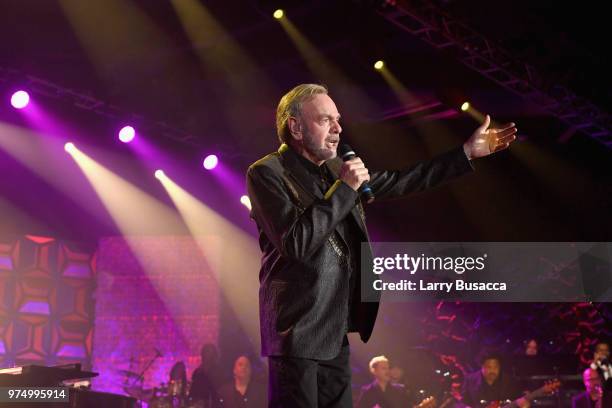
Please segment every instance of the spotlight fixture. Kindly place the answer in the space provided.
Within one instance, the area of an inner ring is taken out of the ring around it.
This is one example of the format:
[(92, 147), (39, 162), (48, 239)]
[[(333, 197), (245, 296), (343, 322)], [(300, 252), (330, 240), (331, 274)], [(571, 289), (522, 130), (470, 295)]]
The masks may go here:
[(207, 156), (206, 157), (203, 162), (203, 167), (207, 170), (211, 170), (215, 168), (218, 164), (218, 158), (216, 155), (212, 154)]
[(69, 153), (69, 154), (73, 154), (76, 150), (76, 146), (71, 142), (66, 142), (64, 146), (65, 151)]
[(242, 195), (240, 199), (240, 202), (246, 207), (250, 210), (251, 210), (251, 205), (250, 198), (246, 195)]
[(470, 106), (469, 102), (464, 102), (461, 106), (461, 110), (465, 112), (466, 111), (470, 108)]
[(124, 126), (119, 132), (118, 136), (120, 141), (124, 143), (128, 143), (134, 140), (136, 133), (135, 134), (135, 129), (131, 126)]
[(381, 70), (384, 66), (384, 61), (380, 60), (379, 60), (375, 62), (374, 67), (377, 70)]
[(11, 99), (11, 105), (16, 109), (21, 109), (25, 108), (29, 104), (30, 98), (29, 94), (26, 91), (20, 90), (12, 94)]
[(154, 174), (155, 177), (160, 180), (164, 177), (165, 177), (165, 174), (163, 170), (159, 169), (155, 171)]
[(284, 11), (282, 9), (278, 9), (274, 11), (273, 16), (273, 17), (277, 19), (281, 19), (284, 15)]

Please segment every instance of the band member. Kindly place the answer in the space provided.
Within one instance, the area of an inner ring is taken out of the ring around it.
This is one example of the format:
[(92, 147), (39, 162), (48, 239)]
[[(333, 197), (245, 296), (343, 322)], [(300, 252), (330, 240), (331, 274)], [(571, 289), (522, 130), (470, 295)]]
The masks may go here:
[(612, 406), (612, 399), (609, 394), (604, 395), (601, 377), (599, 375), (598, 371), (589, 367), (583, 373), (583, 380), (586, 391), (576, 396), (572, 400), (572, 408), (606, 408)]
[(219, 399), (221, 407), (238, 408), (262, 408), (267, 406), (266, 390), (264, 386), (252, 379), (251, 361), (245, 356), (241, 356), (236, 359), (233, 369), (233, 381), (222, 386), (219, 390)]
[(610, 360), (610, 347), (608, 343), (601, 341), (595, 345), (594, 352), (593, 360), (589, 367), (592, 369), (597, 370), (606, 388), (608, 389), (612, 388), (612, 364)]
[(202, 346), (201, 353), (201, 365), (195, 369), (192, 375), (192, 383), (189, 396), (191, 400), (197, 402), (204, 408), (213, 407), (218, 400), (217, 390), (223, 382), (223, 378), (218, 363), (218, 352), (215, 345), (209, 343)]
[(399, 408), (407, 407), (412, 405), (404, 385), (393, 383), (391, 380), (389, 362), (385, 356), (376, 356), (370, 361), (369, 366), (370, 371), (374, 378), (372, 383), (362, 387), (361, 392), (356, 404), (356, 408), (371, 408), (375, 407), (386, 408)]
[(482, 367), (477, 371), (470, 374), (465, 377), (461, 392), (462, 399), (461, 403), (470, 407), (482, 407), (486, 406), (492, 402), (499, 401), (509, 402), (515, 400), (516, 405), (522, 408), (526, 408), (530, 406), (529, 401), (523, 398), (519, 398), (521, 393), (519, 388), (509, 374), (503, 373), (502, 368), (501, 358), (497, 353), (487, 351), (482, 353), (479, 359)]
[(188, 386), (187, 381), (187, 371), (184, 362), (180, 361), (173, 365), (170, 371), (168, 386), (168, 397), (172, 403), (171, 406), (182, 406), (187, 401), (187, 390)]
[(538, 355), (538, 344), (537, 340), (536, 340), (532, 338), (532, 339), (527, 340), (525, 344), (525, 353), (523, 353), (527, 356), (531, 356), (532, 357)]
[(548, 368), (551, 363), (549, 357), (541, 353), (539, 349), (539, 345), (537, 340), (533, 338), (529, 338), (523, 342), (523, 347), (521, 347), (520, 352), (514, 355), (510, 363), (511, 367), (505, 367), (506, 371), (510, 368), (513, 375), (520, 383), (520, 389), (527, 390), (536, 388), (540, 385), (540, 380), (535, 380), (534, 378), (548, 373)]
[(401, 367), (397, 365), (393, 364), (390, 368), (389, 373), (391, 382), (395, 384), (400, 384), (405, 386), (404, 369)]
[(313, 84), (303, 84), (294, 88), (280, 99), (276, 114), (277, 131), (281, 144), (279, 150), (266, 156), (249, 167), (247, 174), (247, 186), (252, 207), (251, 214), (258, 227), (260, 247), (263, 253), (259, 289), (262, 354), (269, 357), (269, 397), (271, 407), (352, 407), (347, 332), (359, 332), (363, 341), (370, 339), (378, 308), (378, 302), (360, 302), (360, 255), (367, 259), (373, 258), (369, 250), (361, 255), (361, 243), (368, 241), (360, 188), (367, 182), (377, 199), (396, 197), (429, 188), (473, 170), (470, 160), (507, 148), (515, 138), (516, 130), (511, 122), (499, 129), (489, 128), (490, 118), (486, 117), (485, 121), (464, 144), (430, 161), (416, 164), (402, 171), (370, 172), (358, 156), (344, 162), (335, 156), (342, 130), (339, 111), (324, 86)]

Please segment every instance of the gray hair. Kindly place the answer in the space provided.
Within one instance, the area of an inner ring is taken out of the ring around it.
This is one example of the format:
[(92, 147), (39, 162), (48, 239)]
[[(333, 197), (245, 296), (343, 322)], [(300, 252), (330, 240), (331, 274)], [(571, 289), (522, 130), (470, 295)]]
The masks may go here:
[(292, 89), (283, 96), (278, 104), (276, 116), (276, 122), (277, 132), (280, 143), (287, 143), (291, 138), (291, 134), (288, 125), (288, 121), (290, 117), (300, 117), (302, 105), (313, 97), (318, 94), (328, 94), (328, 90), (324, 85), (316, 84), (300, 84)]

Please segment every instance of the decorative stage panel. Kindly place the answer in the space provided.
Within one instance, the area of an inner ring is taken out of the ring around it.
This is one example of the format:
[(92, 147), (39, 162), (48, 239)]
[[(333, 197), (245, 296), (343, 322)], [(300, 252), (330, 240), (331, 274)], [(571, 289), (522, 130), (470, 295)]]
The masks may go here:
[(170, 369), (176, 361), (185, 361), (189, 375), (198, 365), (201, 345), (205, 343), (217, 344), (219, 329), (219, 317), (220, 289), (211, 267), (215, 261), (210, 254), (214, 254), (215, 243), (211, 241), (209, 247), (211, 251), (203, 252), (190, 236), (165, 237), (142, 237), (126, 239), (121, 237), (104, 238), (99, 243), (97, 256), (98, 274), (98, 286), (96, 292), (96, 327), (94, 339), (93, 369), (101, 374), (93, 383), (95, 390), (123, 393), (123, 387), (131, 384), (138, 379), (127, 372), (141, 373), (150, 361), (154, 359), (149, 369), (144, 372), (143, 384), (146, 389), (167, 381)]
[(45, 237), (27, 236), (15, 240), (6, 239), (0, 242), (0, 367), (29, 364), (52, 365), (80, 362), (85, 370), (91, 368), (92, 346), (92, 336), (94, 324), (94, 303), (93, 294), (96, 283), (96, 266), (94, 248)]

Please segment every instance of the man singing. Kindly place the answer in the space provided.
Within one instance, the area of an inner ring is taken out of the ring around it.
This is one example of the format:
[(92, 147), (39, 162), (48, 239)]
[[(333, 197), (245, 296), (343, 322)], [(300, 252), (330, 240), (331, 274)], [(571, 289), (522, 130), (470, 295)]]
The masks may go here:
[(349, 349), (346, 332), (359, 332), (362, 340), (367, 343), (374, 327), (378, 306), (377, 302), (360, 302), (360, 244), (368, 240), (359, 188), (367, 182), (378, 199), (396, 197), (425, 189), (473, 170), (470, 160), (507, 148), (515, 138), (516, 130), (512, 122), (499, 129), (489, 129), (489, 116), (465, 144), (427, 162), (418, 163), (402, 171), (383, 171), (370, 173), (359, 157), (344, 162), (335, 156), (342, 130), (338, 109), (323, 85), (303, 84), (295, 87), (281, 98), (277, 109), (276, 122), (281, 148), (251, 165), (247, 173), (247, 185), (252, 207), (251, 215), (258, 227), (260, 247), (263, 253), (259, 289), (262, 354), (269, 357), (269, 407), (352, 407)]

